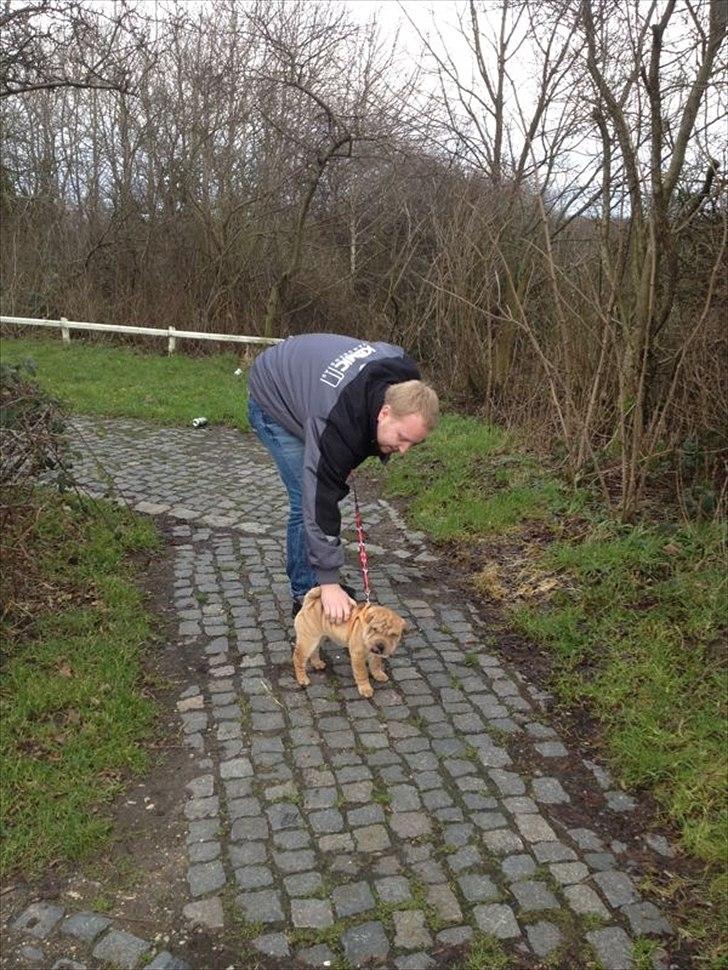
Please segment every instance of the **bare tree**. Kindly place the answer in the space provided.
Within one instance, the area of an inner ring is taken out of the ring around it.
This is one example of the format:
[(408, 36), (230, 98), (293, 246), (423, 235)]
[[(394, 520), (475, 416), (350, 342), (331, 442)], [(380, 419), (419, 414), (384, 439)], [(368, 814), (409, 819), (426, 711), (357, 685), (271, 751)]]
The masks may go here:
[(13, 3), (5, 0), (0, 18), (0, 99), (35, 91), (72, 87), (113, 91), (128, 91), (140, 60), (148, 56), (148, 39), (143, 32), (141, 14), (123, 0), (117, 12), (107, 12), (104, 7), (72, 0), (30, 0)]

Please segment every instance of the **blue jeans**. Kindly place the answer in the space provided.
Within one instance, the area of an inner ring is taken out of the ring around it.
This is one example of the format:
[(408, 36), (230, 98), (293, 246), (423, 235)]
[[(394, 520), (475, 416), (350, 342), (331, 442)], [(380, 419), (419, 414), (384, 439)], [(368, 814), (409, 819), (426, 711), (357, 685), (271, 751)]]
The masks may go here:
[(312, 588), (320, 584), (310, 565), (305, 540), (302, 504), (302, 486), (304, 442), (270, 419), (253, 399), (249, 398), (248, 415), (251, 426), (259, 439), (273, 457), (284, 485), (288, 493), (290, 508), (287, 532), (286, 570), (290, 581), (293, 598), (301, 598)]

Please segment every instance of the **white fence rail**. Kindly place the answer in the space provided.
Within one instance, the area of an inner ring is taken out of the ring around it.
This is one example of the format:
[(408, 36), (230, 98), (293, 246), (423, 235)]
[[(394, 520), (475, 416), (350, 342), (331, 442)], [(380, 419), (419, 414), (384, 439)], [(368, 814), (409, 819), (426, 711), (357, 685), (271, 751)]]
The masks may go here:
[(57, 320), (6, 316), (0, 316), (0, 324), (26, 325), (60, 329), (63, 342), (70, 343), (70, 330), (96, 331), (168, 337), (168, 354), (174, 354), (177, 339), (195, 339), (248, 344), (261, 344), (270, 345), (280, 343), (282, 338), (270, 338), (230, 334), (208, 333), (178, 330), (173, 327), (161, 328), (143, 327), (70, 321), (63, 317)]

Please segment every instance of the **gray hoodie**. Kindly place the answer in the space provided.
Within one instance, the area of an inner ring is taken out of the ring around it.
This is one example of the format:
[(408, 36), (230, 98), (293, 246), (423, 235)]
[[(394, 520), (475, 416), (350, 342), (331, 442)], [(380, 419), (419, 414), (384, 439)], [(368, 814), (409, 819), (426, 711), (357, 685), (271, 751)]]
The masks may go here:
[(256, 358), (249, 375), (249, 395), (271, 419), (304, 442), (304, 465), (302, 485), (304, 526), (309, 560), (321, 583), (338, 582), (345, 555), (340, 540), (341, 519), (338, 504), (349, 491), (346, 481), (351, 471), (372, 454), (385, 461), (376, 443), (377, 419), (388, 385), (421, 377), (417, 365), (398, 346), (332, 334), (311, 334), (292, 337), (266, 350)]

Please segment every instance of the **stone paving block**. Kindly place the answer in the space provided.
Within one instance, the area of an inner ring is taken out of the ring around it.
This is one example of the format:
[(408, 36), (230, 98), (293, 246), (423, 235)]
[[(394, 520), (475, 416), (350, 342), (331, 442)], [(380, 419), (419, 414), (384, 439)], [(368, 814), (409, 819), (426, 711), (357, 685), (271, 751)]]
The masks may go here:
[(531, 814), (538, 813), (538, 807), (532, 799), (525, 796), (512, 796), (503, 799), (503, 804), (507, 811), (514, 815)]
[(375, 901), (367, 882), (358, 882), (337, 886), (332, 893), (332, 900), (338, 917), (342, 918), (358, 914), (374, 908)]
[(200, 925), (212, 929), (222, 929), (224, 924), (224, 915), (221, 901), (219, 897), (211, 897), (206, 899), (190, 903), (184, 906), (183, 911), (184, 917), (194, 925)]
[(530, 855), (524, 854), (517, 854), (504, 859), (501, 865), (504, 874), (509, 881), (516, 881), (526, 879), (534, 873), (536, 868), (536, 864)]
[(280, 851), (272, 853), (275, 864), (283, 873), (294, 873), (309, 870), (315, 868), (315, 853), (311, 850), (304, 849), (300, 850)]
[(290, 949), (286, 935), (281, 932), (262, 935), (251, 940), (251, 945), (259, 952), (267, 956), (276, 957), (288, 957), (290, 954)]
[(245, 842), (241, 845), (230, 845), (228, 848), (228, 857), (233, 868), (265, 862), (267, 855), (266, 843), (262, 842)]
[(302, 849), (310, 847), (311, 843), (311, 837), (306, 829), (289, 829), (274, 833), (273, 838), (276, 849), (287, 850)]
[(44, 939), (53, 930), (64, 915), (64, 909), (45, 902), (34, 902), (26, 910), (11, 923), (11, 927), (16, 930), (28, 933), (38, 939)]
[(579, 884), (566, 886), (563, 891), (570, 908), (579, 915), (597, 915), (605, 920), (609, 919), (609, 911), (594, 890), (587, 886)]
[(463, 872), (469, 869), (482, 865), (482, 856), (474, 846), (470, 845), (459, 849), (455, 852), (447, 856), (447, 864), (452, 871), (456, 873)]
[(622, 872), (615, 870), (609, 870), (602, 872), (596, 873), (593, 878), (596, 883), (612, 906), (620, 907), (636, 902), (639, 898), (633, 883), (629, 876)]
[(493, 811), (487, 812), (475, 812), (472, 816), (473, 820), (478, 827), (484, 830), (491, 830), (505, 828), (509, 824), (506, 818), (501, 812)]
[(438, 942), (447, 946), (459, 946), (469, 941), (473, 935), (473, 929), (469, 926), (459, 926), (445, 929), (439, 932), (436, 938)]
[(325, 853), (332, 852), (353, 851), (354, 847), (354, 843), (351, 834), (345, 833), (332, 834), (323, 836), (318, 840), (318, 844), (321, 851)]
[(207, 798), (194, 798), (187, 802), (184, 809), (185, 816), (189, 821), (218, 816), (219, 811), (219, 800), (218, 796), (214, 796)]
[(533, 846), (532, 850), (536, 858), (539, 863), (548, 863), (566, 861), (575, 861), (577, 858), (576, 853), (569, 847), (557, 841), (540, 843)]
[(195, 898), (217, 890), (225, 884), (226, 877), (220, 860), (206, 863), (191, 865), (188, 870), (187, 877), (191, 893)]
[(632, 941), (625, 931), (618, 927), (610, 927), (586, 933), (586, 938), (593, 948), (596, 956), (604, 970), (630, 970), (634, 966)]
[(320, 811), (313, 812), (308, 815), (308, 821), (316, 834), (340, 832), (344, 827), (344, 820), (340, 812), (336, 808), (331, 808)]
[[(304, 798), (304, 810), (325, 809), (335, 806), (337, 796), (336, 788), (316, 788), (306, 791)], [(363, 784), (369, 784), (369, 790), (371, 793), (371, 782)]]
[(285, 802), (279, 802), (265, 809), (272, 830), (277, 831), (282, 829), (302, 827), (304, 823), (300, 811), (295, 805)]
[[(442, 838), (446, 846), (462, 847), (467, 845), (470, 841), (475, 829), (471, 823), (467, 823), (453, 824), (444, 826), (442, 832)], [(437, 816), (442, 822), (442, 817), (439, 813)], [(460, 811), (456, 810), (459, 817)]]
[(430, 946), (432, 942), (432, 938), (425, 926), (425, 914), (419, 910), (407, 910), (403, 911), (394, 911), (393, 918), (395, 931), (394, 946), (398, 948), (409, 949), (417, 949)]
[(121, 970), (134, 970), (140, 963), (144, 955), (150, 951), (152, 947), (151, 943), (127, 932), (116, 930), (111, 930), (99, 941), (93, 950), (93, 956), (98, 960), (104, 961)]
[(94, 913), (82, 912), (68, 917), (61, 923), (59, 929), (62, 934), (72, 936), (86, 943), (91, 943), (109, 926), (111, 921), (107, 918)]
[(190, 862), (210, 862), (215, 859), (220, 855), (220, 842), (196, 842), (188, 848), (188, 853)]
[(280, 894), (274, 890), (265, 889), (257, 891), (241, 893), (236, 896), (236, 903), (242, 910), (247, 922), (275, 923), (284, 920), (284, 913), (281, 905)]
[(539, 843), (551, 841), (557, 841), (557, 836), (549, 824), (539, 815), (525, 814), (527, 815), (515, 815), (514, 820), (519, 830), (525, 839), (532, 843)]
[(509, 906), (502, 904), (477, 905), (473, 910), (473, 916), (479, 928), (484, 932), (501, 939), (515, 938), (522, 935), (512, 910)]
[(389, 825), (401, 839), (411, 839), (430, 834), (432, 830), (430, 822), (426, 815), (421, 812), (394, 812), (388, 819)]
[(568, 834), (577, 844), (582, 849), (594, 852), (599, 852), (603, 850), (604, 846), (602, 841), (591, 829), (585, 828), (568, 829)]
[(523, 843), (519, 836), (507, 829), (500, 829), (484, 832), (482, 836), (482, 840), (487, 849), (493, 853), (506, 855), (523, 849)]
[(37, 947), (29, 946), (22, 946), (19, 951), (19, 955), (25, 962), (31, 966), (35, 966), (39, 967), (43, 966), (47, 966), (47, 961), (44, 952)]
[(532, 779), (531, 785), (533, 796), (535, 800), (545, 804), (560, 804), (570, 802), (570, 797), (561, 784), (558, 779), (550, 777), (541, 777)]
[(356, 809), (349, 810), (347, 813), (347, 824), (352, 827), (360, 827), (384, 822), (385, 816), (383, 809), (380, 805), (371, 803)]
[(249, 889), (262, 888), (273, 884), (273, 874), (267, 866), (255, 865), (242, 867), (235, 870), (235, 875), (236, 881), (241, 889)]
[(231, 821), (241, 818), (258, 817), (261, 812), (261, 804), (259, 799), (251, 796), (237, 799), (231, 799), (228, 803), (228, 815)]
[(613, 812), (633, 812), (637, 805), (636, 800), (624, 792), (620, 791), (609, 791), (604, 794), (609, 807)]
[(375, 888), (379, 897), (386, 903), (400, 903), (411, 899), (411, 892), (408, 880), (403, 876), (398, 876), (394, 875), (380, 879), (375, 882)]
[(430, 904), (436, 911), (439, 918), (445, 922), (459, 922), (464, 918), (456, 896), (447, 884), (429, 886), (427, 890), (427, 899)]
[(86, 970), (87, 965), (68, 958), (62, 958), (55, 961), (51, 966), (51, 970)]
[(313, 947), (297, 951), (296, 959), (305, 966), (316, 967), (329, 967), (333, 965), (336, 959), (335, 955), (325, 944), (320, 944)]
[(624, 906), (623, 911), (629, 920), (634, 935), (668, 935), (673, 932), (672, 927), (662, 915), (655, 905), (649, 902), (641, 902)]
[(424, 952), (412, 954), (395, 959), (394, 964), (396, 970), (428, 970), (437, 966), (436, 962), (429, 955)]
[(188, 963), (173, 955), (167, 951), (161, 951), (151, 962), (145, 966), (144, 970), (193, 970)]
[(564, 886), (580, 882), (589, 876), (589, 871), (586, 865), (580, 862), (566, 862), (550, 864), (549, 869), (552, 875), (557, 882)]
[(526, 926), (526, 931), (530, 945), (538, 957), (547, 957), (563, 942), (563, 935), (557, 926), (550, 922), (542, 920)]
[(319, 890), (323, 884), (320, 872), (316, 871), (309, 871), (295, 874), (284, 878), (284, 886), (289, 896), (306, 896), (311, 895)]
[(324, 929), (333, 925), (333, 916), (330, 902), (326, 900), (293, 898), (291, 902), (291, 917), (293, 924), (296, 928), (303, 928)]
[(355, 968), (367, 961), (383, 961), (389, 953), (389, 944), (382, 924), (378, 920), (357, 925), (343, 933), (341, 938), (346, 958)]
[(559, 904), (556, 898), (544, 883), (532, 879), (532, 881), (514, 882), (509, 889), (515, 897), (521, 909), (525, 912), (559, 908)]
[(483, 902), (499, 898), (500, 892), (494, 883), (487, 876), (481, 875), (467, 875), (458, 877), (457, 881), (465, 898), (470, 902)]
[(368, 853), (385, 850), (391, 846), (391, 842), (387, 833), (386, 828), (382, 825), (373, 825), (360, 828), (354, 829), (353, 833), (356, 843), (358, 851)]

